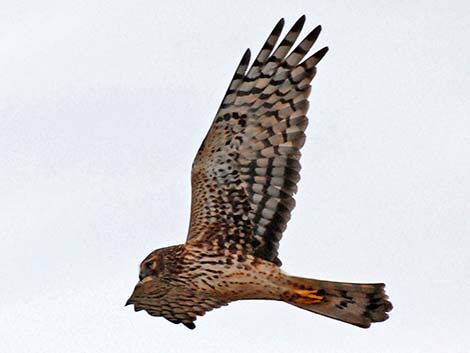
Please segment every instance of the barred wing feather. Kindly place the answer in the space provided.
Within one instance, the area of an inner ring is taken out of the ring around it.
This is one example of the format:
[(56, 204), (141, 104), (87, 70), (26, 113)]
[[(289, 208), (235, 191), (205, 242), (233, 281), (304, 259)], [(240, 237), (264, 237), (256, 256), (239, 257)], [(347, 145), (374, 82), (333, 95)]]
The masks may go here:
[(278, 255), (279, 242), (295, 205), (294, 196), (300, 176), (300, 150), (304, 143), (307, 124), (308, 99), (310, 92), (310, 84), (316, 73), (316, 66), (329, 49), (323, 48), (301, 62), (315, 42), (321, 30), (320, 26), (313, 29), (297, 47), (289, 54), (306, 20), (303, 15), (289, 31), (276, 49), (274, 48), (284, 25), (283, 18), (278, 22), (249, 69), (250, 51), (246, 51), (235, 73), (210, 129), (197, 154), (192, 166), (192, 199), (190, 225), (187, 242), (207, 243), (214, 247), (243, 249), (247, 253), (281, 265)]

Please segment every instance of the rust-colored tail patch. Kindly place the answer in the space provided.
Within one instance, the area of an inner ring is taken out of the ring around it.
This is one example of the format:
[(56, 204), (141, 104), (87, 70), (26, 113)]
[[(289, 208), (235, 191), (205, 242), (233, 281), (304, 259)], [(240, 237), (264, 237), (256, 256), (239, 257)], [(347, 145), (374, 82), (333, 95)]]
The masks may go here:
[(317, 304), (323, 302), (325, 299), (323, 290), (309, 289), (305, 289), (293, 288), (291, 293), (287, 294), (287, 298), (289, 302), (297, 304), (306, 305)]
[(289, 276), (287, 289), (281, 299), (288, 303), (309, 311), (348, 323), (364, 328), (370, 327), (371, 323), (385, 321), (388, 317), (388, 313), (393, 307), (384, 291), (384, 284), (380, 283), (365, 284), (363, 283), (351, 283), (335, 282)]

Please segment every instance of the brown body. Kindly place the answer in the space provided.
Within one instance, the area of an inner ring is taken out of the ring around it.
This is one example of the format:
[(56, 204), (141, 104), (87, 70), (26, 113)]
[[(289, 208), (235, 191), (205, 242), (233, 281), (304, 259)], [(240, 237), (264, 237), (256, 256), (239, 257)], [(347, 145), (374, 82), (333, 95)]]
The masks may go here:
[(281, 262), (278, 256), (279, 243), (295, 204), (294, 196), (300, 176), (300, 150), (305, 141), (305, 130), (308, 124), (307, 114), (311, 83), (316, 71), (316, 66), (327, 52), (325, 47), (302, 61), (315, 42), (321, 30), (320, 25), (311, 31), (302, 42), (289, 53), (301, 30), (305, 20), (304, 15), (293, 26), (277, 48), (273, 50), (283, 26), (283, 20), (279, 21), (249, 70), (250, 51), (245, 52), (212, 125), (197, 154), (192, 167), (192, 197), (190, 226), (185, 244), (155, 250), (141, 263), (140, 280), (127, 303), (134, 305), (136, 311), (143, 310), (154, 316), (162, 316), (174, 323), (182, 323), (192, 329), (197, 316), (235, 300), (254, 299), (279, 300), (316, 313), (362, 327), (369, 327), (372, 322), (384, 321), (392, 307), (385, 294), (383, 284), (358, 284), (335, 282), (289, 276), (280, 270)]
[(359, 284), (325, 281), (289, 276), (273, 263), (232, 249), (213, 249), (187, 244), (160, 249), (151, 253), (141, 264), (141, 278), (127, 304), (134, 304), (136, 311), (144, 309), (151, 315), (164, 317), (174, 323), (182, 323), (192, 329), (197, 315), (202, 316), (205, 312), (237, 300), (260, 299), (282, 301), (319, 314), (327, 316), (362, 327), (369, 327), (371, 322), (382, 321), (388, 317), (387, 313), (392, 307), (383, 290), (384, 284)]

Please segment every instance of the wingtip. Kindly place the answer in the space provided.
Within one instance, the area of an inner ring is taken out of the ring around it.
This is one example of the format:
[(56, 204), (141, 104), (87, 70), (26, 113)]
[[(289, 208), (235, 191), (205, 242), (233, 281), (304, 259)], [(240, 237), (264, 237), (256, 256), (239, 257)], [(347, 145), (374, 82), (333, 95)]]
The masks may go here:
[(313, 42), (315, 42), (319, 36), (322, 28), (321, 25), (317, 25), (306, 37), (306, 40)]
[(191, 330), (194, 330), (196, 327), (196, 325), (192, 322), (189, 323), (183, 322), (184, 325)]
[(316, 53), (314, 54), (318, 61), (320, 61), (326, 54), (329, 50), (329, 47), (325, 47), (321, 49)]
[(305, 25), (306, 16), (304, 15), (302, 15), (295, 23), (290, 31), (299, 32), (302, 30), (304, 23)]
[(284, 26), (285, 22), (284, 18), (281, 18), (277, 23), (274, 28), (273, 31), (273, 33), (279, 35), (281, 33)]
[(245, 51), (241, 61), (241, 64), (248, 64), (250, 60), (251, 56), (251, 51), (248, 47)]

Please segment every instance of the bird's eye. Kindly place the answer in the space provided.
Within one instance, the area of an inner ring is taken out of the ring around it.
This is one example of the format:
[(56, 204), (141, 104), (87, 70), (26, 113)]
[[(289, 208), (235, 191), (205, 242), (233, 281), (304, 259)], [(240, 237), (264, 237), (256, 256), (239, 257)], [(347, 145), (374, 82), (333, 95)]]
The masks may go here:
[(148, 269), (152, 269), (152, 263), (154, 262), (147, 262), (145, 265), (146, 268)]

